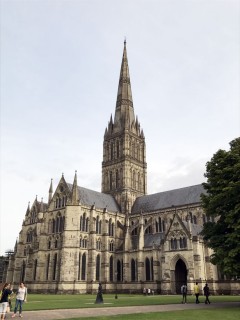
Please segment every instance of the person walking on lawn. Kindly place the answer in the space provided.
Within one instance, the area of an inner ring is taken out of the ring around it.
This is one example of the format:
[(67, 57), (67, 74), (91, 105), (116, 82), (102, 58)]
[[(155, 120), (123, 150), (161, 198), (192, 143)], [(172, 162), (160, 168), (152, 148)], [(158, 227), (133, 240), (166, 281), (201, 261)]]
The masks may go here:
[(199, 298), (200, 291), (199, 286), (197, 281), (196, 284), (194, 286), (194, 292), (196, 299), (196, 304), (199, 304), (200, 303)]
[(25, 287), (23, 282), (21, 283), (20, 284), (16, 294), (16, 300), (15, 304), (14, 313), (12, 316), (13, 319), (16, 315), (19, 306), (19, 317), (22, 317), (22, 309), (23, 303), (27, 301), (27, 288)]
[(187, 286), (188, 285), (184, 284), (181, 286), (182, 300), (182, 304), (185, 303), (186, 305), (187, 301)]
[(209, 288), (207, 283), (206, 283), (203, 289), (205, 297), (205, 304), (210, 304), (209, 297), (210, 293)]
[(5, 283), (2, 290), (0, 300), (0, 309), (1, 319), (5, 319), (6, 317), (6, 315), (8, 304), (9, 295), (11, 295), (13, 291), (10, 283)]

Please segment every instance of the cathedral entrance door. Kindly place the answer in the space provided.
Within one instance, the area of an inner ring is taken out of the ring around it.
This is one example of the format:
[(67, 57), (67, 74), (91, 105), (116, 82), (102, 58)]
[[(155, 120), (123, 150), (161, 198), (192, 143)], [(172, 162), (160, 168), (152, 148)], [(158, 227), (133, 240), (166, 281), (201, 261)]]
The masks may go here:
[(181, 293), (181, 286), (183, 283), (187, 283), (187, 269), (185, 263), (184, 264), (183, 260), (179, 259), (176, 264), (175, 269), (175, 283), (176, 293), (179, 294)]

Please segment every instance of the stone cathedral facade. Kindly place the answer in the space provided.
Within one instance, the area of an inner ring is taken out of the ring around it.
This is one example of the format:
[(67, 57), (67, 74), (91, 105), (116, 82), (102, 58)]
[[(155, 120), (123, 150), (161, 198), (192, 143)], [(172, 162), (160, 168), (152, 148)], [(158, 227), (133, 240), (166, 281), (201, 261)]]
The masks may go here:
[(123, 53), (114, 119), (111, 117), (104, 134), (102, 170), (102, 193), (78, 186), (77, 171), (71, 184), (62, 176), (55, 190), (51, 181), (47, 203), (35, 199), (32, 206), (28, 206), (14, 251), (10, 258), (7, 273), (7, 281), (17, 284), (21, 281), (25, 282), (30, 292), (81, 293), (91, 293), (97, 291), (98, 283), (102, 282), (103, 292), (142, 292), (143, 288), (149, 288), (161, 294), (178, 294), (183, 281), (187, 283), (189, 292), (193, 289), (193, 285), (196, 280), (202, 285), (207, 281), (214, 292), (234, 292), (234, 284), (229, 281), (222, 280), (216, 266), (212, 265), (209, 258), (212, 252), (204, 243), (200, 233), (206, 217), (200, 204), (200, 196), (203, 191), (202, 185), (198, 185), (147, 195), (147, 170), (145, 137), (137, 117), (135, 117), (130, 80), (126, 46), (125, 41)]

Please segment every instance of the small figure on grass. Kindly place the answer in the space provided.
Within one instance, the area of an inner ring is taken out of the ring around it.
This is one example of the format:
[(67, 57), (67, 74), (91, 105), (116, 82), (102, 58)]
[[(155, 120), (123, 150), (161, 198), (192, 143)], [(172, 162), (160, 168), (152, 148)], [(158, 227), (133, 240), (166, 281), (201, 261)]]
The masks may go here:
[(209, 288), (207, 283), (206, 283), (203, 289), (205, 297), (205, 304), (210, 304), (209, 297), (210, 293)]
[(102, 304), (103, 302), (102, 291), (102, 287), (101, 283), (99, 283), (97, 295), (95, 303), (98, 304)]
[(187, 302), (187, 286), (188, 285), (184, 284), (181, 286), (182, 300), (182, 304), (186, 304)]

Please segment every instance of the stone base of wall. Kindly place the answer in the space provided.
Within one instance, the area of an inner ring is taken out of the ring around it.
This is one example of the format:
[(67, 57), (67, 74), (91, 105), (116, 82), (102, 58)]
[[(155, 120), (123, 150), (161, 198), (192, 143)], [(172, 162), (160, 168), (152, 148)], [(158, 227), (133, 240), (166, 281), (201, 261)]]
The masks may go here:
[[(99, 282), (92, 282), (88, 283), (84, 282), (69, 282), (59, 283), (55, 282), (49, 283), (35, 283), (28, 282), (26, 284), (29, 293), (60, 294), (97, 294)], [(103, 293), (114, 294), (118, 293), (137, 294), (143, 294), (143, 289), (150, 289), (152, 294), (159, 294), (168, 295), (175, 294), (172, 290), (174, 284), (169, 281), (156, 281), (154, 282), (135, 282), (113, 283), (102, 283), (102, 289)], [(228, 281), (224, 280), (225, 281), (208, 281), (209, 286), (211, 295), (240, 295), (240, 280), (233, 281), (235, 280)], [(193, 294), (193, 288), (195, 281), (187, 282), (188, 290), (188, 294)], [(206, 282), (204, 281), (198, 281), (201, 292)]]

